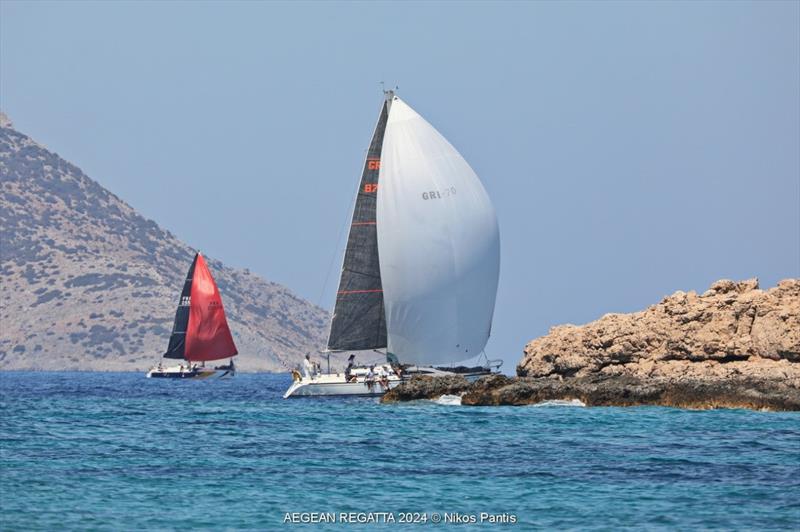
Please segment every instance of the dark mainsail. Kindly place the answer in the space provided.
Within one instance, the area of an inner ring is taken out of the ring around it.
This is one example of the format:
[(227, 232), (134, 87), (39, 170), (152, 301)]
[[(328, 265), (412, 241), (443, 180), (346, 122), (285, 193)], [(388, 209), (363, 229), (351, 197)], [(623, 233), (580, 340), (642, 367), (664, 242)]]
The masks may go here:
[(329, 336), (328, 351), (379, 349), (386, 347), (387, 341), (383, 294), (379, 264), (377, 239), (376, 208), (382, 144), (388, 116), (390, 100), (384, 102), (367, 155), (355, 204)]
[(196, 254), (187, 274), (176, 312), (172, 333), (170, 337), (167, 350), (163, 357), (174, 359), (184, 359), (186, 334), (189, 318), (192, 281), (196, 264), (198, 259), (199, 253)]

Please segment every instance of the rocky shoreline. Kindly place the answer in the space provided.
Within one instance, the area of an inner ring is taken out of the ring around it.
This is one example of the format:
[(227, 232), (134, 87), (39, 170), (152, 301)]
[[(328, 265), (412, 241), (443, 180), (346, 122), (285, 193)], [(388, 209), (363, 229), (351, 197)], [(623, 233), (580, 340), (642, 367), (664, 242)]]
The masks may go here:
[(397, 387), (385, 395), (382, 401), (386, 403), (426, 399), (435, 399), (445, 395), (461, 395), (461, 404), (469, 406), (522, 406), (553, 400), (578, 400), (588, 406), (625, 406), (652, 405), (694, 409), (731, 408), (745, 408), (759, 410), (800, 411), (800, 390), (781, 381), (754, 380), (745, 378), (720, 382), (696, 380), (674, 382), (666, 380), (645, 381), (632, 377), (583, 377), (563, 380), (495, 375), (470, 383), (462, 377), (417, 377)]
[(678, 292), (641, 312), (629, 314), (610, 314), (584, 326), (565, 325), (553, 328), (550, 333), (529, 343), (517, 368), (518, 377), (490, 376), (469, 384), (463, 377), (416, 378), (395, 388), (384, 397), (384, 402), (432, 399), (445, 395), (460, 395), (463, 405), (527, 405), (549, 400), (579, 400), (589, 406), (659, 405), (687, 408), (743, 408), (777, 410), (800, 410), (800, 280), (789, 279), (766, 291), (759, 290), (757, 280), (737, 282), (720, 280), (703, 294)]

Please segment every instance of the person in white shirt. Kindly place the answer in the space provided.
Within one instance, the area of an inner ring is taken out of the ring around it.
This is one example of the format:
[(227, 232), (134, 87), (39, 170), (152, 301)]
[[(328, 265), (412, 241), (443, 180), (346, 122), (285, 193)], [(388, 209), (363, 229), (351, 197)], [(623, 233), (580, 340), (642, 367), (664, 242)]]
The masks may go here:
[(369, 369), (365, 377), (364, 383), (367, 385), (369, 391), (372, 392), (375, 382), (375, 378), (374, 365), (369, 367)]
[(303, 362), (303, 369), (305, 377), (311, 380), (315, 374), (315, 367), (314, 363), (310, 359), (310, 354), (307, 354)]
[(389, 390), (389, 378), (388, 380), (389, 375), (382, 365), (377, 372), (378, 381), (380, 384), (383, 391), (385, 392)]

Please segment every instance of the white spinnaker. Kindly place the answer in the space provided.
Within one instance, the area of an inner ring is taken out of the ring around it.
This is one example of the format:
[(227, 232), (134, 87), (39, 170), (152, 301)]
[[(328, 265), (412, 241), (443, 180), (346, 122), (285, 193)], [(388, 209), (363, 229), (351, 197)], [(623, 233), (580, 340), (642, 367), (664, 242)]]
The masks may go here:
[(403, 101), (395, 97), (391, 105), (383, 143), (377, 203), (377, 238), (387, 326), (388, 351), (398, 356), (401, 362), (423, 365), (450, 363), (468, 359), (480, 354), (488, 341), (496, 297), (499, 272), (499, 233), (494, 209), (477, 175), (449, 142)]

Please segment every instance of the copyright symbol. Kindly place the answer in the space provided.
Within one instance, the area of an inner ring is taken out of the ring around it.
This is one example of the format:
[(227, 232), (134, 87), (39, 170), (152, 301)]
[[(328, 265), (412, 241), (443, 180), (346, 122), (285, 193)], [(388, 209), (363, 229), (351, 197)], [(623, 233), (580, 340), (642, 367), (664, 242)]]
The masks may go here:
[(441, 521), (441, 517), (439, 513), (434, 512), (434, 513), (431, 514), (430, 518), (433, 523), (438, 523)]

